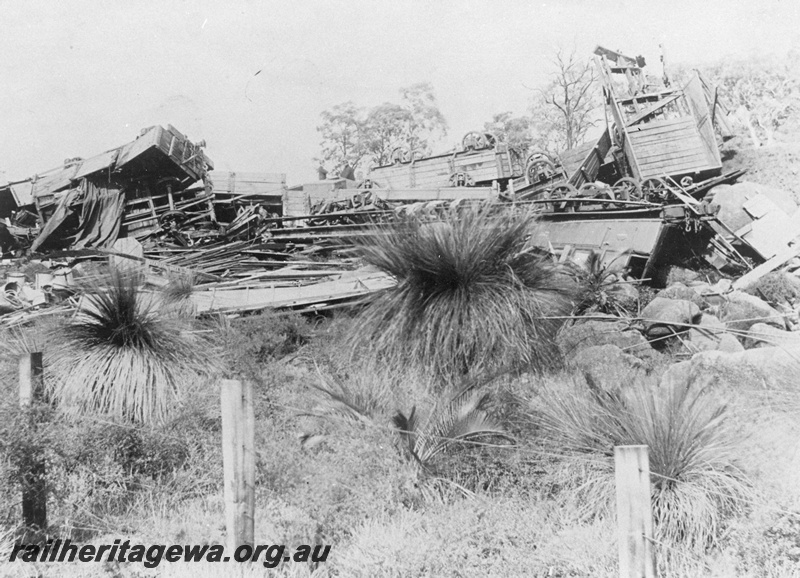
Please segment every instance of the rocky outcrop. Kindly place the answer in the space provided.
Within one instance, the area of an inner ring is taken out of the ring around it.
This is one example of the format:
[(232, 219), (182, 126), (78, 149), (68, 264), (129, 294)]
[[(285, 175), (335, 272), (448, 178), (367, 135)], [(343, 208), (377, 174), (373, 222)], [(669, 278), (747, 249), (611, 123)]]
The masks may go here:
[(698, 306), (690, 301), (678, 299), (669, 299), (661, 297), (655, 297), (645, 308), (640, 315), (643, 319), (645, 337), (650, 340), (661, 339), (677, 333), (685, 332), (689, 329), (688, 324), (699, 324), (702, 314)]
[(639, 331), (630, 328), (630, 322), (614, 316), (604, 316), (600, 319), (596, 318), (579, 321), (573, 325), (564, 327), (558, 338), (558, 344), (564, 354), (568, 356), (573, 356), (583, 349), (590, 347), (602, 345), (615, 345), (624, 351), (631, 353), (641, 350), (647, 350), (651, 349), (647, 341)]
[(674, 283), (657, 293), (657, 297), (666, 299), (690, 301), (702, 309), (708, 305), (705, 300), (697, 290), (682, 283)]
[(615, 391), (627, 384), (631, 385), (640, 382), (648, 373), (650, 368), (645, 362), (633, 355), (626, 353), (616, 345), (607, 344), (584, 348), (578, 352), (573, 361), (576, 367), (594, 384), (606, 391)]
[(792, 215), (798, 208), (791, 193), (784, 190), (753, 183), (743, 181), (732, 185), (719, 185), (710, 190), (705, 199), (721, 207), (717, 217), (730, 228), (735, 231), (751, 223), (753, 220), (743, 207), (748, 200), (755, 197), (759, 194), (763, 194), (788, 215)]
[(782, 314), (761, 299), (740, 291), (734, 291), (726, 295), (726, 300), (720, 310), (720, 319), (730, 329), (741, 331), (748, 331), (752, 325), (762, 322), (784, 330), (786, 326)]
[(748, 336), (745, 339), (745, 348), (750, 349), (766, 347), (800, 347), (800, 332), (789, 332), (764, 323), (756, 323), (749, 328)]
[(800, 373), (800, 344), (789, 347), (765, 347), (730, 353), (719, 351), (708, 351), (695, 354), (690, 360), (670, 365), (664, 373), (662, 379), (669, 380), (676, 380), (687, 385), (710, 386), (727, 386), (744, 389), (784, 388), (793, 384)]

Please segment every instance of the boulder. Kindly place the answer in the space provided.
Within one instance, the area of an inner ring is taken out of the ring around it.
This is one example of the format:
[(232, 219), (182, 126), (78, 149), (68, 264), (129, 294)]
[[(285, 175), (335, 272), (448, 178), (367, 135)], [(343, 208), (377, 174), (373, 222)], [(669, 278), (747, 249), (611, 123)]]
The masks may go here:
[(667, 276), (667, 284), (672, 284), (679, 283), (687, 285), (700, 281), (701, 277), (700, 273), (692, 270), (676, 266), (671, 266)]
[(720, 337), (720, 341), (718, 345), (717, 350), (721, 352), (732, 353), (737, 353), (745, 350), (740, 341), (733, 334), (725, 333)]
[(699, 307), (703, 308), (708, 305), (701, 295), (696, 289), (688, 287), (682, 283), (673, 283), (666, 288), (658, 292), (657, 297), (667, 299), (691, 301)]
[(670, 365), (662, 375), (662, 380), (677, 380), (687, 385), (708, 386), (723, 386), (751, 390), (755, 388), (784, 388), (792, 385), (796, 375), (800, 374), (800, 344), (789, 347), (764, 347), (732, 353), (720, 351), (708, 351), (697, 353), (688, 361)]
[(687, 339), (691, 344), (690, 348), (692, 352), (718, 350), (721, 339), (726, 333), (726, 327), (719, 319), (712, 315), (704, 313), (697, 328), (690, 328), (687, 334)]
[[(784, 190), (745, 181), (741, 181), (732, 185), (719, 185), (711, 189), (704, 199), (720, 206), (717, 218), (730, 228), (735, 231), (753, 222), (753, 220), (743, 207), (744, 203), (760, 194), (764, 195), (788, 215), (792, 215), (798, 208), (791, 193)], [(719, 228), (718, 232), (726, 234), (723, 229)], [(715, 229), (719, 225), (713, 224)]]
[(563, 328), (558, 337), (558, 344), (563, 353), (568, 357), (576, 355), (580, 350), (590, 347), (602, 345), (615, 345), (624, 351), (635, 355), (641, 351), (648, 351), (652, 349), (647, 341), (638, 330), (630, 329), (629, 321), (613, 316), (607, 316), (602, 319), (596, 319), (579, 320), (574, 324)]
[(786, 328), (783, 316), (763, 300), (759, 298), (740, 291), (733, 291), (726, 296), (726, 301), (720, 309), (720, 318), (728, 328), (740, 331), (748, 331), (752, 325), (761, 322), (766, 323), (781, 329)]
[(641, 381), (647, 374), (649, 369), (647, 364), (633, 355), (626, 353), (615, 345), (608, 344), (584, 348), (577, 353), (573, 362), (591, 382), (606, 391), (616, 391), (627, 384), (635, 384)]
[(775, 346), (773, 347), (800, 346), (800, 332), (789, 332), (764, 323), (755, 323), (750, 327), (748, 335), (745, 339), (745, 348), (750, 349)]
[(688, 330), (687, 324), (698, 324), (702, 315), (698, 306), (690, 301), (677, 299), (668, 299), (661, 297), (655, 297), (642, 311), (641, 316), (644, 320), (645, 336), (650, 340), (662, 338)]

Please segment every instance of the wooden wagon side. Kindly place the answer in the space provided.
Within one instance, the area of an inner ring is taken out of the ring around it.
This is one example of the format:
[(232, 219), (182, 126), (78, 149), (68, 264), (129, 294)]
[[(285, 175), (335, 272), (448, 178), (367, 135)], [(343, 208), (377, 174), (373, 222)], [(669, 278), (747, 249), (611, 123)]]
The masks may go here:
[(614, 143), (624, 151), (629, 174), (640, 181), (666, 176), (676, 179), (689, 176), (695, 181), (717, 176), (721, 173), (722, 164), (702, 84), (697, 76), (683, 89), (670, 88), (644, 74), (642, 58), (635, 59), (598, 47), (595, 52), (595, 58), (603, 85), (606, 102), (614, 121)]
[(495, 180), (502, 181), (518, 175), (506, 145), (498, 142), (495, 146), (479, 150), (467, 150), (427, 157), (373, 168), (368, 177), (383, 187), (396, 189), (449, 187), (460, 183), (457, 178), (460, 172), (463, 176), (463, 184), (469, 186), (480, 184), (490, 184)]

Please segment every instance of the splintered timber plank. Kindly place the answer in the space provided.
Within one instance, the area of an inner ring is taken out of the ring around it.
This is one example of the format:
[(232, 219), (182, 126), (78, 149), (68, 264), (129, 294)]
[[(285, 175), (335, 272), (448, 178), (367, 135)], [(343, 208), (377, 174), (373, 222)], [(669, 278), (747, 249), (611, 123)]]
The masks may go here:
[(244, 288), (198, 291), (192, 294), (191, 298), (199, 313), (211, 311), (228, 312), (254, 310), (279, 307), (293, 307), (353, 298), (393, 286), (396, 282), (391, 276), (382, 273), (356, 272), (341, 275), (340, 279), (297, 287), (273, 287), (257, 289)]

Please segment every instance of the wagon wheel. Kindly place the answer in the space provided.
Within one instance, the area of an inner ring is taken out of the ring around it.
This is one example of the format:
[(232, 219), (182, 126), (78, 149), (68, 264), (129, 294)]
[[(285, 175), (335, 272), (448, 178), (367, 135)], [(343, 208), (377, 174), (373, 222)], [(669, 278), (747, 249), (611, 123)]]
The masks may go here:
[(403, 163), (408, 162), (409, 158), (409, 151), (403, 147), (396, 147), (392, 152), (390, 157), (393, 164), (399, 164)]
[(598, 196), (601, 192), (599, 188), (592, 182), (587, 182), (582, 185), (578, 190), (578, 196), (582, 198), (594, 198)]
[(667, 201), (669, 190), (669, 188), (665, 181), (660, 178), (648, 178), (642, 182), (641, 187), (642, 195), (644, 200), (655, 203), (663, 203)]
[(537, 183), (546, 180), (547, 176), (555, 171), (555, 166), (553, 162), (543, 155), (536, 153), (528, 158), (526, 162), (525, 177), (528, 185)]
[(470, 187), (475, 186), (474, 179), (465, 171), (458, 171), (451, 174), (449, 178), (449, 183), (451, 187)]
[(186, 219), (188, 215), (184, 212), (179, 210), (169, 210), (159, 216), (158, 220), (160, 225), (164, 227), (171, 225), (178, 226)]
[(462, 146), (464, 150), (480, 150), (486, 148), (486, 138), (484, 133), (474, 131), (470, 131), (462, 138)]
[(615, 197), (613, 190), (610, 186), (604, 185), (600, 185), (590, 182), (581, 186), (579, 193), (581, 197), (597, 199), (600, 203), (603, 209), (613, 208)]
[[(573, 198), (578, 196), (578, 191), (572, 184), (564, 183), (557, 185), (545, 193), (545, 198), (554, 199), (566, 199)], [(558, 203), (552, 203), (552, 210), (564, 209), (570, 204), (565, 201)]]
[(496, 135), (487, 132), (482, 134), (484, 135), (485, 147), (483, 148), (495, 148), (497, 141)]
[(616, 182), (613, 186), (614, 195), (617, 200), (628, 201), (639, 201), (643, 200), (642, 190), (637, 180), (629, 177), (623, 177)]

